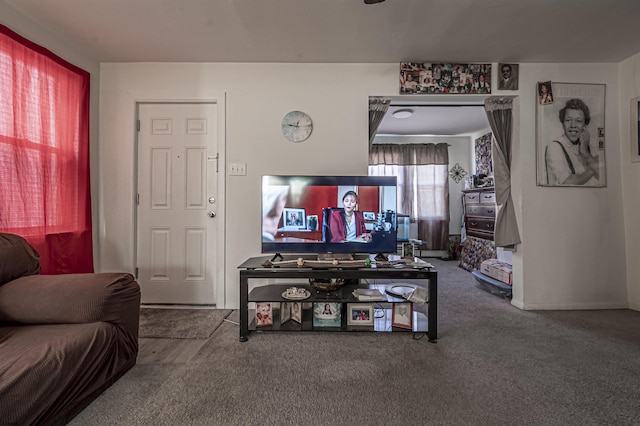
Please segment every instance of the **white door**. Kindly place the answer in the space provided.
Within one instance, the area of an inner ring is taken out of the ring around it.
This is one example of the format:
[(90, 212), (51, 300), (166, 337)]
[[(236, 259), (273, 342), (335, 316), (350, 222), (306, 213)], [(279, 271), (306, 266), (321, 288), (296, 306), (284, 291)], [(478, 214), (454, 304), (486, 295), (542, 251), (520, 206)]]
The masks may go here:
[(215, 278), (216, 274), (217, 212), (222, 208), (217, 192), (218, 105), (214, 103), (198, 103), (148, 104), (138, 104), (139, 129), (138, 136), (138, 198), (137, 231), (137, 263), (138, 281), (142, 289), (142, 302), (164, 304), (216, 304)]

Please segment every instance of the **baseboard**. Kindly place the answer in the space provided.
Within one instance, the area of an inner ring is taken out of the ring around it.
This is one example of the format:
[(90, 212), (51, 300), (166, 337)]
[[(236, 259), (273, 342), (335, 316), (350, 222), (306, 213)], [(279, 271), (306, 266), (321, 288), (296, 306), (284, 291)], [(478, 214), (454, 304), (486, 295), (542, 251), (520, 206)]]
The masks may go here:
[(512, 305), (513, 305), (523, 310), (598, 310), (621, 309), (629, 309), (629, 305), (626, 303), (566, 303), (556, 304), (534, 303), (521, 303), (512, 301)]
[(640, 311), (640, 304), (632, 303), (630, 303), (628, 308), (632, 310), (639, 311)]

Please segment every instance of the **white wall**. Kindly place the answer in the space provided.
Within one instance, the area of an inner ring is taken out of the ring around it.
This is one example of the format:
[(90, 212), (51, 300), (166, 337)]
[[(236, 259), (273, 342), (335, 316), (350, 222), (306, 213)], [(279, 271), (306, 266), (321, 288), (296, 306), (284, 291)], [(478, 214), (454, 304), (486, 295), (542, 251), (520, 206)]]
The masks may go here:
[[(227, 93), (226, 162), (247, 162), (247, 177), (227, 177), (226, 307), (238, 307), (238, 266), (246, 257), (260, 254), (259, 209), (261, 174), (364, 174), (367, 169), (368, 143), (368, 96), (397, 96), (397, 64), (103, 64), (101, 68), (100, 145), (104, 200), (118, 200), (104, 206), (101, 227), (102, 264), (104, 269), (133, 269), (133, 221), (134, 104), (136, 99), (206, 99), (221, 91)], [(513, 191), (517, 217), (523, 242), (513, 255), (514, 273), (514, 305), (529, 309), (627, 307), (627, 301), (620, 165), (618, 71), (617, 64), (520, 64), (520, 91), (506, 93), (516, 96), (521, 118), (514, 125)], [(607, 188), (542, 188), (535, 185), (535, 81), (607, 83)], [(307, 111), (314, 120), (314, 132), (306, 142), (298, 144), (287, 142), (279, 132), (282, 115), (293, 109)]]
[(640, 53), (620, 63), (620, 93), (625, 95), (620, 97), (620, 112), (619, 117), (621, 132), (621, 142), (620, 149), (622, 177), (622, 189), (624, 204), (624, 219), (626, 240), (627, 284), (629, 306), (636, 310), (640, 310), (640, 262), (638, 262), (638, 253), (640, 253), (640, 222), (637, 217), (640, 206), (640, 193), (638, 189), (640, 180), (640, 162), (630, 162), (629, 157), (631, 150), (631, 126), (638, 123), (631, 123), (630, 106), (630, 100), (640, 96)]
[(92, 211), (94, 228), (93, 232), (94, 240), (94, 256), (96, 268), (100, 268), (97, 262), (99, 256), (99, 250), (97, 226), (98, 220), (98, 194), (95, 190), (98, 186), (98, 121), (99, 99), (99, 63), (94, 60), (80, 54), (66, 41), (59, 38), (16, 12), (4, 2), (0, 2), (0, 24), (4, 25), (20, 35), (37, 44), (44, 47), (68, 62), (86, 71), (91, 74), (90, 91), (90, 152), (92, 196)]
[[(457, 163), (466, 171), (468, 176), (472, 173), (471, 169), (473, 161), (472, 152), (469, 147), (473, 144), (473, 140), (467, 136), (401, 136), (379, 135), (374, 138), (374, 143), (431, 143), (435, 144), (440, 143), (447, 143), (449, 155), (449, 170)], [(449, 235), (460, 235), (461, 231), (462, 204), (461, 201), (462, 191), (464, 188), (464, 179), (457, 183), (451, 178), (449, 178), (449, 196), (450, 216)]]
[[(618, 64), (521, 64), (519, 91), (519, 141), (512, 170), (517, 176), (512, 183), (522, 243), (513, 255), (514, 268), (522, 265), (514, 279), (522, 279), (522, 293), (514, 291), (514, 304), (527, 309), (627, 308), (626, 273), (622, 201), (620, 152), (621, 136), (619, 122)], [(606, 84), (606, 166), (607, 188), (553, 188), (536, 186), (535, 115), (535, 82), (548, 80), (561, 82)]]

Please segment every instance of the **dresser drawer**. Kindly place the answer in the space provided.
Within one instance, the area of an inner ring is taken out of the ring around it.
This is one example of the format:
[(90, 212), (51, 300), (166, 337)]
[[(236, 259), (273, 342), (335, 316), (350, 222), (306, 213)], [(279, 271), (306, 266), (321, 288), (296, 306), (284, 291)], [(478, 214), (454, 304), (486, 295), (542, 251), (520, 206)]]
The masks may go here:
[(476, 204), (480, 202), (480, 194), (477, 192), (472, 192), (470, 193), (465, 193), (464, 196), (464, 200), (465, 204)]
[(495, 222), (494, 219), (486, 218), (467, 218), (467, 230), (475, 230), (483, 232), (488, 232), (493, 233), (494, 231)]
[(480, 204), (476, 204), (472, 205), (465, 205), (465, 216), (476, 216), (494, 218), (496, 214), (496, 210), (495, 206), (490, 206)]
[(485, 192), (483, 193), (479, 193), (479, 202), (484, 204), (486, 203), (495, 204), (496, 202), (495, 196), (495, 192)]

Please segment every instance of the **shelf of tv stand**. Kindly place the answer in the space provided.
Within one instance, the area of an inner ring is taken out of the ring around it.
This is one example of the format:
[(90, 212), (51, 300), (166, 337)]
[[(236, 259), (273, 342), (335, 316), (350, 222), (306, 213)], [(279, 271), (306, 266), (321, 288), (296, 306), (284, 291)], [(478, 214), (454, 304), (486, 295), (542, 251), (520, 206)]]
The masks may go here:
[[(431, 269), (402, 267), (398, 268), (363, 268), (351, 269), (330, 268), (315, 269), (304, 267), (263, 267), (263, 262), (271, 258), (268, 256), (249, 258), (240, 267), (240, 341), (247, 341), (250, 331), (256, 330), (255, 321), (255, 311), (250, 317), (248, 304), (258, 302), (293, 302), (282, 297), (282, 293), (291, 286), (306, 288), (312, 294), (309, 298), (297, 301), (302, 303), (329, 302), (341, 303), (346, 308), (347, 303), (364, 303), (375, 304), (378, 312), (383, 312), (385, 321), (376, 321), (374, 327), (358, 326), (347, 326), (343, 315), (341, 331), (362, 331), (371, 329), (373, 331), (390, 331), (390, 308), (393, 303), (406, 303), (406, 300), (389, 296), (383, 301), (360, 301), (351, 294), (356, 287), (370, 288), (374, 287), (383, 290), (399, 281), (414, 280), (427, 280), (429, 297), (426, 314), (413, 310), (413, 329), (403, 331), (425, 332), (430, 342), (437, 341), (437, 273)], [(336, 292), (318, 292), (307, 284), (277, 284), (278, 279), (297, 279), (307, 282), (309, 278), (321, 279), (340, 278), (354, 281)], [(300, 328), (275, 321), (273, 325), (259, 328), (261, 330), (297, 330), (304, 331), (314, 329), (310, 326), (305, 326), (304, 318)], [(249, 282), (253, 279), (269, 279), (277, 282), (259, 286), (249, 291)], [(314, 256), (283, 256), (287, 259), (295, 259), (299, 257), (315, 259)], [(362, 280), (377, 280), (372, 284), (360, 284)], [(394, 328), (393, 331), (402, 331)]]

